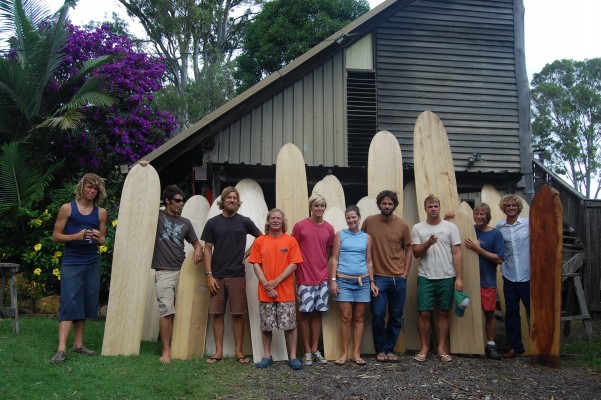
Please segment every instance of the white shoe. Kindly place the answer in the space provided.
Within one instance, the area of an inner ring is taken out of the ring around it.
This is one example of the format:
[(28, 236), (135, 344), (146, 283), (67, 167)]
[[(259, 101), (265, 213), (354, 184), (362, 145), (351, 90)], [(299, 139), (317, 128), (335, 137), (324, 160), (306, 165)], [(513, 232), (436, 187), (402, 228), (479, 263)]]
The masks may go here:
[(317, 362), (321, 364), (326, 364), (328, 363), (327, 359), (323, 357), (321, 353), (318, 350), (317, 352), (313, 353), (313, 359)]
[(304, 365), (309, 366), (311, 366), (313, 363), (313, 354), (309, 352), (310, 353), (305, 353), (304, 358), (303, 356), (303, 361)]

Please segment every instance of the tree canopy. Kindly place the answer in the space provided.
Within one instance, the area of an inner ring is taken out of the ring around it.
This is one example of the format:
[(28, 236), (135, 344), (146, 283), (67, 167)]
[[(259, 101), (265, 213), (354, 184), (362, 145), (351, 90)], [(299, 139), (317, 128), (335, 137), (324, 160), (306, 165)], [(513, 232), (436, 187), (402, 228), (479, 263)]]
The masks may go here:
[(313, 47), (369, 10), (369, 3), (365, 0), (275, 0), (265, 4), (264, 8), (249, 25), (245, 31), (243, 39), (243, 49), (241, 54), (237, 59), (238, 67), (234, 74), (239, 94), (249, 88), (266, 76), (278, 70)]
[[(532, 127), (535, 146), (544, 148), (550, 167), (559, 174), (567, 176), (574, 187), (588, 198), (598, 198), (601, 179), (601, 57), (584, 61), (558, 60), (545, 66), (542, 71), (534, 75), (531, 83), (533, 123)], [(595, 193), (592, 189), (596, 186)]]

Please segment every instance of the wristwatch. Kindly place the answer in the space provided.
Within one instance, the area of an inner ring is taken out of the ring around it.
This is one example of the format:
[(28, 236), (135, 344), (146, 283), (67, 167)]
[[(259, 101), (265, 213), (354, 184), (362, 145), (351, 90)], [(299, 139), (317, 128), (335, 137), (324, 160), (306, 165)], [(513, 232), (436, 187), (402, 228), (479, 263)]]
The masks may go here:
[(207, 271), (209, 272), (205, 272), (205, 274), (208, 278), (209, 275), (212, 275), (212, 271)]

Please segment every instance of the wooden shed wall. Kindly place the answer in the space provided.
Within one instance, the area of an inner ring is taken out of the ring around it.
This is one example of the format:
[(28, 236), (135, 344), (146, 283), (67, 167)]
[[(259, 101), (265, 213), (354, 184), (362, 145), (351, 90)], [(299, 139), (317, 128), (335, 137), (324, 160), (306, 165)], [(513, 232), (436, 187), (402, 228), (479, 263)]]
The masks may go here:
[(447, 129), (454, 158), (456, 170), (465, 170), (470, 153), (480, 153), (485, 162), (475, 164), (469, 171), (505, 172), (520, 172), (518, 96), (515, 64), (513, 0), (492, 0), (488, 1), (460, 0), (421, 0), (415, 2), (381, 24), (376, 30), (378, 110), (378, 129), (389, 130), (397, 136), (402, 148), (404, 160), (411, 162), (413, 157), (412, 140), (415, 121), (420, 112), (428, 109), (438, 114)]
[(282, 145), (290, 142), (294, 144), (303, 152), (307, 165), (347, 166), (346, 146), (345, 71), (343, 51), (326, 61), (307, 75), (228, 126), (216, 135), (216, 145), (210, 157), (211, 161), (219, 163), (239, 163), (269, 165), (275, 164), (278, 152)]

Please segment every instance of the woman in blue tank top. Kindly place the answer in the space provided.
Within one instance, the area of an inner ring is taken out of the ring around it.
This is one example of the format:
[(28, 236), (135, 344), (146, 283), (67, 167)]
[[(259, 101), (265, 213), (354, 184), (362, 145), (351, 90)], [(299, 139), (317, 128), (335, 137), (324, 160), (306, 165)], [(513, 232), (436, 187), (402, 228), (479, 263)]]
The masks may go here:
[(338, 301), (340, 313), (340, 334), (343, 345), (343, 354), (334, 363), (338, 365), (344, 365), (348, 359), (351, 328), (351, 320), (353, 324), (353, 337), (354, 345), (352, 357), (357, 365), (366, 365), (359, 352), (363, 334), (365, 308), (370, 301), (370, 294), (377, 295), (378, 289), (373, 280), (373, 270), (371, 258), (371, 239), (369, 235), (359, 229), (360, 217), (360, 209), (353, 205), (346, 208), (345, 217), (348, 228), (340, 231), (336, 234), (333, 245), (330, 278), (330, 291), (333, 297)]

